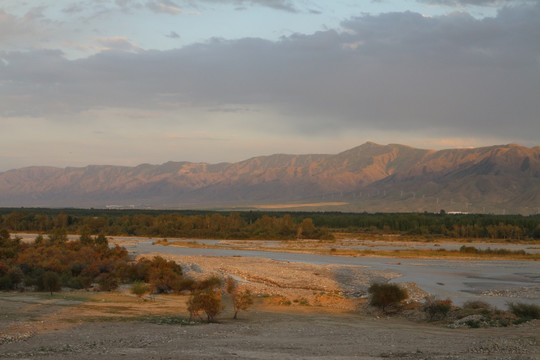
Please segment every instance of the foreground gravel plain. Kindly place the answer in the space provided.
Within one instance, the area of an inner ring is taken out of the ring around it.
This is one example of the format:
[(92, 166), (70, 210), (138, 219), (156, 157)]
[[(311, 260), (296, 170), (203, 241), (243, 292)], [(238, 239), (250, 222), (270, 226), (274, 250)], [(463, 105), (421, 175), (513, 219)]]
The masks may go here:
[(44, 331), (29, 328), (20, 330), (20, 338), (5, 340), (0, 347), (0, 358), (5, 359), (190, 359), (487, 359), (527, 360), (540, 358), (539, 333), (540, 325), (539, 321), (508, 328), (470, 329), (450, 329), (434, 325), (417, 324), (404, 319), (363, 317), (356, 314), (332, 313), (321, 311), (286, 312), (280, 311), (256, 310), (243, 315), (241, 320), (235, 321), (223, 318), (218, 324), (182, 325), (157, 324), (141, 321), (100, 321), (58, 325)]

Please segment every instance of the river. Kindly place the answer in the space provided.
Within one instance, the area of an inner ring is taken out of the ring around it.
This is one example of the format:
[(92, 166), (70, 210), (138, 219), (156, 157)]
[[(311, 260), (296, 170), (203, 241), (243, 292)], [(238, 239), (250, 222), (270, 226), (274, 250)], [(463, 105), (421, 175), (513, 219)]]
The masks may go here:
[(339, 265), (360, 266), (375, 270), (396, 272), (402, 275), (392, 281), (397, 283), (404, 282), (414, 282), (424, 291), (442, 298), (451, 298), (455, 304), (460, 305), (469, 300), (482, 300), (500, 308), (505, 309), (507, 302), (522, 302), (540, 304), (540, 263), (533, 261), (498, 260), (495, 261), (479, 260), (404, 259), (377, 257), (352, 257), (245, 250), (238, 250), (203, 248), (188, 248), (172, 246), (153, 245), (151, 240), (137, 242), (125, 247), (130, 251), (136, 254), (144, 254), (155, 252), (166, 254), (177, 255), (232, 256), (257, 257), (271, 259), (279, 261), (301, 262), (324, 265), (328, 264)]

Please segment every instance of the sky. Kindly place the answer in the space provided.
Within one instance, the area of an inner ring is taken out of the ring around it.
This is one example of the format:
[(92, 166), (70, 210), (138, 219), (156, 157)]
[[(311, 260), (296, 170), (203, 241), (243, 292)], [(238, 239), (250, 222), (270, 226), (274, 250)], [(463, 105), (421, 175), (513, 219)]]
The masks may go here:
[(0, 172), (33, 165), (62, 167), (98, 164), (133, 166), (144, 163), (159, 164), (169, 161), (232, 162), (269, 154), (337, 153), (370, 141), (382, 144), (397, 143), (428, 149), (486, 146), (513, 143), (530, 147), (540, 145), (540, 0), (104, 0), (1, 0), (0, 11)]

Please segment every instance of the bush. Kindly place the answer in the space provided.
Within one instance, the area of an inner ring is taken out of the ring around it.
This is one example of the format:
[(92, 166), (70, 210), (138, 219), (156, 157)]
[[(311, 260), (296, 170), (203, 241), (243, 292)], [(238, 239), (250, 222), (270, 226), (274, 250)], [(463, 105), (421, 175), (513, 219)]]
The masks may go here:
[(516, 303), (508, 303), (508, 307), (511, 312), (522, 320), (527, 321), (534, 319), (540, 319), (540, 306), (534, 304)]
[(208, 323), (214, 322), (215, 318), (223, 309), (220, 292), (208, 289), (206, 290), (198, 291), (193, 294), (188, 300), (187, 304), (190, 315), (190, 320), (197, 316), (199, 316), (202, 311), (206, 314)]
[(177, 288), (176, 290), (180, 292), (183, 291), (188, 291), (192, 292), (195, 289), (197, 285), (195, 280), (191, 278), (185, 277), (184, 277), (180, 279), (180, 280), (177, 284)]
[(197, 285), (197, 289), (200, 290), (215, 290), (220, 288), (223, 284), (223, 280), (220, 278), (216, 276), (212, 276), (200, 281)]
[(48, 271), (43, 273), (41, 277), (38, 280), (38, 290), (45, 291), (49, 291), (52, 295), (54, 291), (59, 291), (61, 288), (61, 281), (60, 276), (56, 273), (52, 271)]
[(249, 289), (246, 289), (243, 291), (236, 290), (232, 295), (234, 314), (233, 319), (237, 319), (237, 315), (240, 310), (247, 311), (249, 307), (253, 304), (253, 298), (251, 293)]
[(139, 281), (134, 283), (133, 284), (131, 288), (131, 293), (135, 295), (140, 298), (146, 293), (150, 291), (150, 288), (144, 283)]
[(102, 291), (110, 291), (114, 290), (118, 288), (118, 282), (116, 278), (113, 274), (108, 273), (104, 273), (100, 275), (99, 275), (97, 279), (96, 280), (99, 286), (99, 290)]
[(483, 301), (475, 300), (474, 301), (470, 300), (470, 301), (465, 302), (463, 306), (463, 309), (471, 313), (478, 314), (488, 315), (492, 313), (494, 309), (491, 305)]
[(404, 300), (408, 298), (408, 294), (407, 290), (396, 284), (392, 284), (386, 283), (383, 284), (379, 283), (374, 283), (369, 287), (368, 292), (370, 295), (370, 305), (378, 307), (384, 312), (386, 312), (387, 308), (391, 306), (396, 306)]
[(426, 312), (429, 317), (430, 321), (437, 317), (441, 319), (445, 319), (452, 306), (452, 300), (448, 299), (444, 300), (437, 299), (434, 297), (428, 297), (423, 307), (424, 312)]

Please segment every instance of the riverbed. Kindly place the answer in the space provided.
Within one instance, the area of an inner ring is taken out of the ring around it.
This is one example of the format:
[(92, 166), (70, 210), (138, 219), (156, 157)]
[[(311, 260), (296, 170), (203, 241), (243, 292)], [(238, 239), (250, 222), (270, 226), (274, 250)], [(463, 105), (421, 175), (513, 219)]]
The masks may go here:
[[(239, 250), (212, 248), (153, 245), (154, 239), (142, 237), (114, 237), (109, 237), (111, 244), (118, 243), (135, 256), (153, 253), (176, 255), (222, 256), (227, 257), (237, 256), (268, 259), (286, 262), (298, 262), (321, 265), (338, 265), (363, 267), (369, 270), (397, 273), (402, 275), (390, 281), (398, 283), (414, 282), (424, 291), (443, 299), (450, 298), (455, 304), (460, 305), (469, 300), (481, 300), (503, 309), (508, 302), (520, 302), (540, 304), (540, 263), (535, 261), (511, 260), (482, 260), (414, 259), (364, 256), (354, 257), (322, 255), (274, 251)], [(362, 241), (363, 245), (374, 251), (380, 250), (401, 249), (444, 248), (448, 250), (459, 248), (462, 243), (443, 243), (439, 244)], [(478, 248), (504, 248), (510, 250), (524, 250), (532, 253), (538, 251), (537, 247), (525, 244), (503, 244), (467, 243), (467, 246), (474, 246)], [(227, 241), (213, 240), (199, 240), (181, 239), (187, 242), (195, 242), (201, 245), (227, 245)], [(259, 241), (260, 245), (279, 248), (281, 241)], [(30, 241), (37, 235), (33, 234), (16, 234), (26, 241)], [(242, 241), (234, 241), (235, 248), (242, 247)], [(353, 249), (359, 245), (352, 245)]]
[[(392, 272), (402, 274), (391, 281), (398, 283), (414, 282), (424, 291), (442, 298), (451, 298), (455, 304), (460, 305), (469, 300), (482, 300), (500, 308), (506, 308), (507, 302), (522, 302), (540, 304), (540, 263), (533, 261), (503, 260), (459, 260), (437, 259), (408, 259), (381, 257), (351, 257), (268, 251), (240, 250), (153, 245), (153, 239), (142, 239), (124, 246), (131, 252), (138, 255), (150, 253), (159, 253), (173, 255), (194, 255), (231, 257), (236, 256), (262, 258), (286, 262), (301, 262), (322, 265), (335, 265), (358, 266), (371, 270)], [(205, 244), (212, 244), (217, 241), (205, 240)]]

